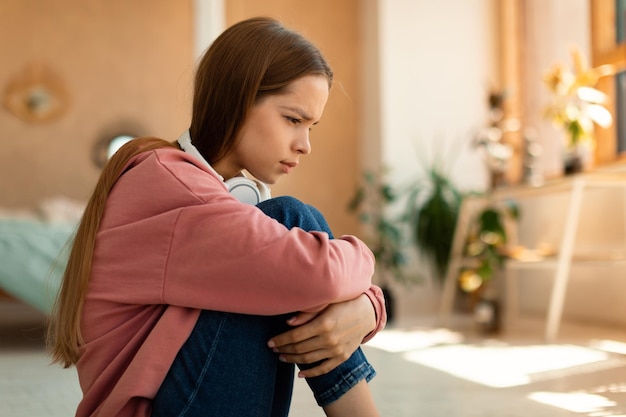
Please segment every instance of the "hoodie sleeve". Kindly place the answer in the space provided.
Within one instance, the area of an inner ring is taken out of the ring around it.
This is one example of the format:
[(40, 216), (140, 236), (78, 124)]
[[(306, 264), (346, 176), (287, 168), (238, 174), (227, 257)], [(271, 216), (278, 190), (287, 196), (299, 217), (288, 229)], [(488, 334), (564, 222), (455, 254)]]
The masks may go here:
[(253, 314), (273, 315), (302, 310), (317, 310), (328, 304), (352, 299), (370, 289), (374, 263), (370, 250), (359, 240), (352, 236), (345, 236), (331, 240), (325, 232), (306, 232), (298, 228), (289, 230), (254, 207), (234, 202), (229, 199), (182, 210), (173, 230), (163, 287), (164, 301), (169, 304), (183, 303), (194, 307)]
[(387, 320), (387, 316), (385, 306), (385, 302), (382, 290), (378, 286), (372, 285), (364, 294), (369, 297), (375, 311), (377, 324), (375, 328), (363, 339), (362, 343), (366, 343), (370, 340), (380, 331), (385, 327)]
[(159, 150), (138, 160), (120, 179), (110, 195), (96, 247), (95, 268), (98, 279), (92, 283), (100, 297), (130, 304), (165, 304), (247, 314), (272, 315), (308, 310), (318, 310), (329, 304), (352, 299), (365, 292), (370, 296), (379, 319), (384, 318), (382, 305), (370, 286), (374, 268), (374, 257), (368, 247), (354, 236), (343, 236), (331, 240), (325, 232), (307, 232), (296, 227), (290, 230), (255, 207), (241, 203), (231, 196), (217, 177), (197, 165), (182, 152), (174, 150)]

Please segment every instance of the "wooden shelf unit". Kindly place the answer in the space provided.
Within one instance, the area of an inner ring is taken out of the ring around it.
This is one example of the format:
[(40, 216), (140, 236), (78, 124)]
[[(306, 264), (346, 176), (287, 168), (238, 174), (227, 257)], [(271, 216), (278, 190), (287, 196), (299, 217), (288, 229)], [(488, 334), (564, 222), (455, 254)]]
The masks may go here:
[[(569, 202), (565, 214), (565, 221), (558, 250), (554, 256), (535, 261), (522, 261), (511, 259), (506, 260), (505, 269), (524, 269), (537, 268), (554, 270), (554, 279), (547, 311), (545, 330), (545, 341), (552, 341), (557, 338), (572, 266), (576, 264), (611, 264), (626, 263), (626, 233), (623, 247), (607, 251), (603, 254), (596, 253), (588, 254), (575, 252), (576, 236), (580, 223), (589, 219), (581, 218), (580, 213), (586, 191), (596, 188), (615, 188), (623, 193), (624, 208), (623, 212), (626, 217), (626, 172), (613, 170), (599, 171), (583, 173), (551, 181), (540, 187), (522, 186), (498, 189), (488, 196), (467, 198), (462, 202), (452, 247), (451, 258), (445, 279), (440, 308), (440, 318), (446, 324), (451, 314), (457, 289), (457, 281), (460, 270), (467, 265), (468, 260), (463, 254), (467, 236), (478, 213), (489, 205), (501, 203), (508, 199), (519, 200), (531, 197), (540, 198), (561, 193), (569, 193)], [(517, 306), (517, 292), (513, 285), (507, 285), (506, 298), (508, 311), (515, 310)]]

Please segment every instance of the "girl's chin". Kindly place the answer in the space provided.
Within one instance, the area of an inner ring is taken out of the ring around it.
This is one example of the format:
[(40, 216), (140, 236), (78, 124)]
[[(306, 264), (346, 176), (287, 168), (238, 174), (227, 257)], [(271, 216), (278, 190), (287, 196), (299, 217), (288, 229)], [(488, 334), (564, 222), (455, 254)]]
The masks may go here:
[(268, 175), (268, 176), (261, 179), (261, 178), (256, 177), (257, 179), (265, 184), (269, 185), (273, 185), (277, 183), (285, 174), (280, 173), (282, 174), (272, 175)]

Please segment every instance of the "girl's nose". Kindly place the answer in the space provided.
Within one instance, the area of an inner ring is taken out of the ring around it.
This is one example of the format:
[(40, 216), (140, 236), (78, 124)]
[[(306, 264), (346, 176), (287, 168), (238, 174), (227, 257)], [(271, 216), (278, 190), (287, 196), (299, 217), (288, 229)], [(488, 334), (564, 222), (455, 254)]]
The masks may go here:
[(310, 154), (311, 150), (310, 140), (309, 136), (309, 132), (307, 129), (296, 142), (296, 151), (301, 154), (306, 155)]

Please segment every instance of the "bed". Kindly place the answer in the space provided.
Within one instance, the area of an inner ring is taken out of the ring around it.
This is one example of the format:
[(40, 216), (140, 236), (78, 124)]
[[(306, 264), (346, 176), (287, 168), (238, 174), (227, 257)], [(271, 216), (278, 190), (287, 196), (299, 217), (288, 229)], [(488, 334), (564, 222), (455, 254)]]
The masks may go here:
[(60, 283), (67, 254), (68, 244), (77, 226), (83, 206), (70, 200), (58, 198), (44, 201), (34, 212), (0, 210), (0, 289), (11, 297), (17, 299), (46, 314), (50, 314)]

